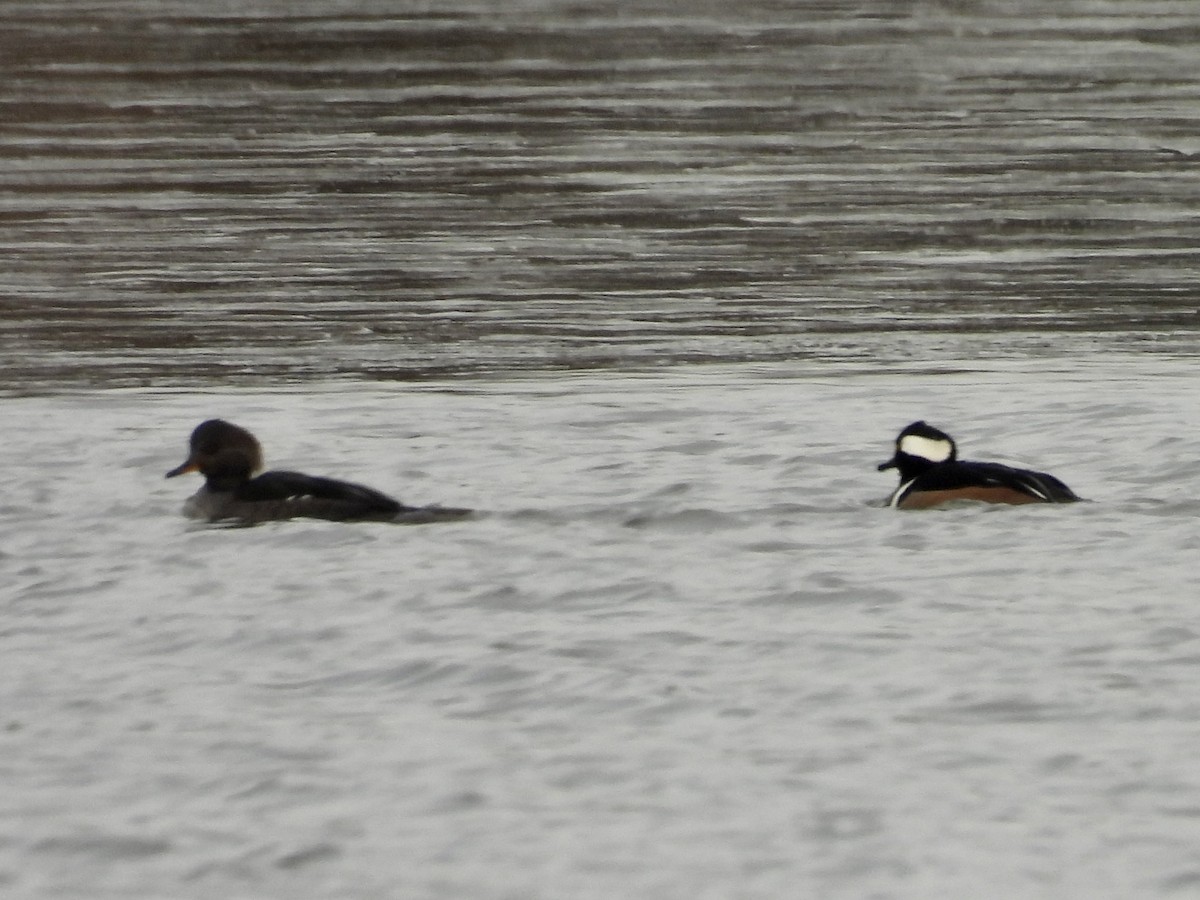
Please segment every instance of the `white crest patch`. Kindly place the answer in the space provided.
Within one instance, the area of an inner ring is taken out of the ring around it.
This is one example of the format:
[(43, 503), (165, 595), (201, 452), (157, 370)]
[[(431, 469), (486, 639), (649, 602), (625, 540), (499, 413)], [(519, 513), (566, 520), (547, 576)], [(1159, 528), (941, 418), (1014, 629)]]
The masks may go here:
[(906, 435), (899, 442), (899, 450), (911, 456), (922, 458), (934, 463), (944, 462), (952, 456), (953, 446), (950, 441), (942, 439), (934, 439), (916, 435)]

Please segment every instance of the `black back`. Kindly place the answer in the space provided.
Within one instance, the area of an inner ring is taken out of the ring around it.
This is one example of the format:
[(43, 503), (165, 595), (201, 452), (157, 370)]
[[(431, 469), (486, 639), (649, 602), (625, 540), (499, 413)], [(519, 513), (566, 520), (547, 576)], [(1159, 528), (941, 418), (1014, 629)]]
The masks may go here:
[(362, 485), (289, 471), (271, 471), (242, 483), (232, 492), (235, 500), (250, 503), (277, 503), (285, 501), (294, 508), (294, 515), (339, 519), (392, 516), (409, 509), (394, 499), (380, 492)]
[(931, 491), (950, 490), (974, 487), (1005, 487), (1050, 502), (1072, 502), (1080, 499), (1064, 482), (1047, 473), (1012, 467), (998, 463), (959, 461), (951, 461), (929, 466), (915, 478), (908, 490)]

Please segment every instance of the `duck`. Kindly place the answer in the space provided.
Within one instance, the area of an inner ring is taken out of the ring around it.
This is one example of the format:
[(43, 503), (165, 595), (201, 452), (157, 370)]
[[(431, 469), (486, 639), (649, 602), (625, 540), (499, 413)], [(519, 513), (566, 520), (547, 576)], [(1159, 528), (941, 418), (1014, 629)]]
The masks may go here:
[(999, 504), (1068, 503), (1082, 500), (1063, 481), (1048, 473), (1013, 467), (1001, 463), (958, 460), (956, 442), (946, 433), (922, 421), (915, 421), (897, 435), (893, 457), (878, 466), (878, 470), (898, 469), (900, 483), (887, 502), (888, 507), (903, 509), (922, 509), (962, 500)]
[(281, 470), (258, 473), (263, 467), (263, 452), (258, 440), (249, 430), (219, 418), (202, 421), (190, 434), (188, 455), (184, 462), (166, 473), (166, 479), (197, 471), (206, 479), (204, 485), (184, 503), (184, 514), (192, 519), (248, 525), (296, 518), (309, 518), (333, 521), (388, 521), (410, 523), (451, 520), (471, 515), (471, 510), (436, 506), (410, 507), (375, 489), (351, 482)]

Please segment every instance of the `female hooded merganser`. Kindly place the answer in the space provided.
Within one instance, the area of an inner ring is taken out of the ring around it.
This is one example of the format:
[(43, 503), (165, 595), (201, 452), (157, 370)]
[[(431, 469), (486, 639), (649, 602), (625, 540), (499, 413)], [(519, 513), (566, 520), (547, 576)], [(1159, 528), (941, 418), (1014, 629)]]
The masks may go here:
[(881, 471), (894, 467), (899, 471), (900, 483), (887, 504), (891, 507), (905, 509), (921, 509), (956, 500), (970, 500), (1007, 504), (1075, 502), (1081, 499), (1063, 482), (1049, 474), (992, 463), (957, 460), (957, 447), (951, 436), (919, 420), (905, 428), (897, 438), (893, 458), (877, 467)]
[(409, 523), (440, 521), (467, 516), (471, 510), (436, 507), (409, 507), (382, 493), (362, 485), (288, 471), (271, 471), (252, 477), (264, 465), (261, 445), (249, 431), (220, 419), (210, 419), (197, 426), (190, 436), (188, 457), (181, 465), (166, 473), (167, 478), (198, 470), (205, 478), (205, 484), (184, 506), (185, 515), (212, 522), (229, 521), (245, 524), (302, 517), (339, 521), (393, 521)]

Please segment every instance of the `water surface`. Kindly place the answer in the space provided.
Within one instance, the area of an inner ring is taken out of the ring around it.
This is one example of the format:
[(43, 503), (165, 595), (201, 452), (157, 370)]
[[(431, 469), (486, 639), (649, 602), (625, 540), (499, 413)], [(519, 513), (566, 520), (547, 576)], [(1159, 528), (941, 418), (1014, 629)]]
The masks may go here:
[[(1192, 749), (1200, 739), (1196, 553), (1198, 439), (1176, 424), (1195, 387), (1191, 363), (1104, 356), (1089, 366), (960, 362), (957, 373), (807, 374), (803, 364), (675, 369), (652, 375), (603, 374), (280, 391), (106, 392), (7, 400), (9, 487), (0, 520), (8, 594), (3, 613), (6, 783), (0, 873), (13, 896), (634, 897), (746, 896), (1174, 896), (1196, 883), (1200, 793)], [(487, 512), (474, 522), (422, 527), (292, 521), (248, 529), (200, 529), (179, 517), (185, 479), (162, 480), (196, 419), (216, 412), (255, 426), (274, 465), (356, 478), (416, 502), (474, 503)], [(1094, 502), (1058, 507), (978, 508), (907, 514), (879, 508), (895, 477), (873, 467), (890, 454), (891, 431), (920, 412), (956, 428), (964, 453), (1046, 466)]]
[[(0, 400), (4, 421), (0, 510), (0, 888), (11, 897), (649, 898), (1188, 897), (1200, 882), (1200, 821), (1196, 430), (1197, 14), (1190, 0), (1098, 2), (410, 2), (14, 2), (0, 31)], [(192, 482), (164, 479), (197, 421), (218, 414), (255, 430), (272, 465), (355, 479), (418, 503), (476, 506), (477, 520), (432, 528), (292, 522), (247, 529), (200, 528), (178, 515)], [(952, 432), (965, 455), (1045, 467), (1093, 502), (1060, 507), (897, 513), (880, 507), (896, 476), (875, 471), (899, 428), (922, 417)]]
[(928, 2), (716, 3), (241, 3), (129, 2), (9, 3), (0, 47), (0, 247), (9, 261), (0, 284), (9, 389), (58, 384), (187, 385), (214, 378), (277, 382), (320, 375), (391, 380), (441, 374), (737, 360), (899, 360), (941, 353), (947, 333), (964, 346), (955, 355), (1120, 344), (1196, 343), (1197, 14), (1191, 2), (947, 3)]

